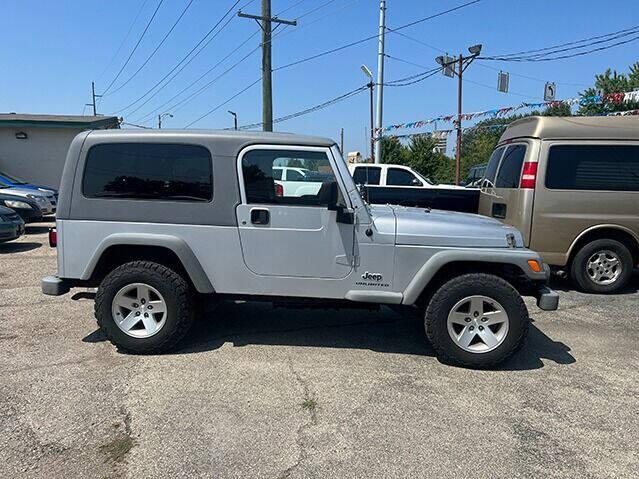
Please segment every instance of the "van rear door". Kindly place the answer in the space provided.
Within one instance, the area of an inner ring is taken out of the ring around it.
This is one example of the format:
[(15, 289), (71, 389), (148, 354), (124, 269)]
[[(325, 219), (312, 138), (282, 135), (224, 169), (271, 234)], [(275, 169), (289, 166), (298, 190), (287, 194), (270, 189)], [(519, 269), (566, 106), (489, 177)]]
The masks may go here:
[[(521, 140), (504, 145), (498, 148), (495, 152), (503, 151), (495, 157), (494, 153), (487, 168), (486, 176), (481, 185), (480, 204), (479, 213), (493, 217), (517, 228), (522, 232), (526, 246), (530, 245), (530, 238), (536, 177), (538, 146), (533, 140)], [(489, 173), (493, 175), (489, 178)]]

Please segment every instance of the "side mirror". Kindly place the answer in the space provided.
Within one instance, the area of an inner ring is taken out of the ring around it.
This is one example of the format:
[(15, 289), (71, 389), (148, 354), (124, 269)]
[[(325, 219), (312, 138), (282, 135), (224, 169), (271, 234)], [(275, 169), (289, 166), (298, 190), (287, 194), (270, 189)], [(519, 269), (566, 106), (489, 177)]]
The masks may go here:
[(318, 194), (318, 197), (320, 204), (325, 204), (329, 210), (334, 211), (338, 209), (338, 205), (339, 189), (338, 185), (336, 181), (326, 181), (328, 182), (323, 182)]
[(421, 182), (416, 178), (413, 178), (411, 181), (412, 186), (421, 186)]

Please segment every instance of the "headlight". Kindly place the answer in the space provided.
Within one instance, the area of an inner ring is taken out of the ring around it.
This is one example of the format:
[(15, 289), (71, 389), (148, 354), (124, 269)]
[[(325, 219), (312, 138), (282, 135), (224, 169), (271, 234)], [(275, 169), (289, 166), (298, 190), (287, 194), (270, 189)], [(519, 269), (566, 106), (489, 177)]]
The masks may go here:
[(5, 200), (4, 203), (7, 207), (11, 208), (26, 209), (30, 209), (30, 205), (27, 202), (9, 200)]

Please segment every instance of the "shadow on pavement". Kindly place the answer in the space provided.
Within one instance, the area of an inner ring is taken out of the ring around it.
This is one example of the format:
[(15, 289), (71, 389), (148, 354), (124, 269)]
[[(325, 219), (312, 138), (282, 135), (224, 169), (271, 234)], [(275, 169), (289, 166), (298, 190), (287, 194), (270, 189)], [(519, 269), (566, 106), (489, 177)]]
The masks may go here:
[(25, 227), (25, 231), (27, 235), (36, 234), (41, 234), (46, 233), (48, 232), (50, 227), (48, 226), (36, 226), (27, 224)]
[[(226, 343), (231, 343), (236, 347), (248, 345), (261, 345), (361, 349), (379, 352), (434, 357), (434, 351), (426, 339), (422, 321), (405, 318), (384, 308), (379, 311), (345, 310), (305, 310), (274, 308), (265, 303), (242, 303), (224, 302), (212, 313), (205, 313), (197, 320), (179, 348), (171, 354), (188, 354), (216, 350)], [(531, 323), (527, 344), (517, 354), (498, 369), (502, 371), (539, 369), (544, 366), (543, 360), (550, 360), (558, 364), (570, 364), (575, 362), (569, 347), (562, 343), (554, 341)], [(105, 341), (104, 335), (98, 330), (85, 337), (82, 341), (91, 343)]]
[(41, 243), (23, 242), (18, 243), (0, 243), (0, 254), (7, 254), (14, 253), (31, 251), (41, 247), (42, 245)]
[[(550, 287), (558, 291), (567, 292), (575, 291), (579, 292), (578, 288), (575, 285), (570, 279), (563, 279), (556, 276), (551, 276)], [(621, 295), (639, 292), (639, 269), (635, 269), (631, 278), (627, 285), (620, 290), (614, 293), (607, 293), (610, 295)], [(590, 293), (582, 293), (586, 295)]]

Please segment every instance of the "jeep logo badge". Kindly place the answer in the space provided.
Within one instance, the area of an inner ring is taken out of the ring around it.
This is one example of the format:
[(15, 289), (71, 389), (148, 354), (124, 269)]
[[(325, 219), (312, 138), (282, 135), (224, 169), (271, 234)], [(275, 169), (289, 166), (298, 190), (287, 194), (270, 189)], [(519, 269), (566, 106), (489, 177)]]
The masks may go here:
[(381, 281), (383, 277), (382, 274), (378, 273), (369, 273), (367, 270), (365, 273), (361, 275), (362, 279), (366, 280)]

